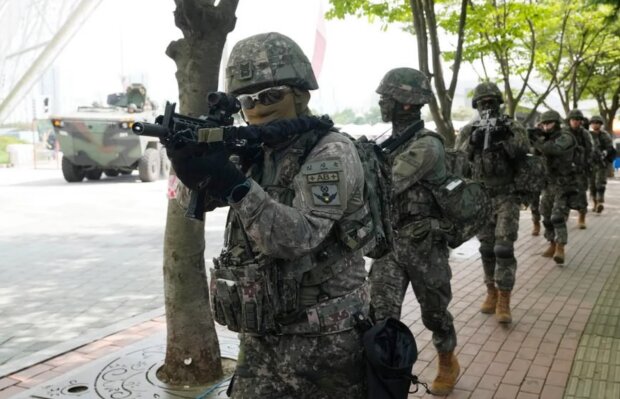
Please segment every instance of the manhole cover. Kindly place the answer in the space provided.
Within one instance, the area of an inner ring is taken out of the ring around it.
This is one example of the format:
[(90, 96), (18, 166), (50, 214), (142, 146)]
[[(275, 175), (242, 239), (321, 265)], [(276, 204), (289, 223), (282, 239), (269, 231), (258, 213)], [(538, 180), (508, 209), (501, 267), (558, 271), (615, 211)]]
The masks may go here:
[[(147, 339), (118, 352), (79, 368), (69, 373), (19, 395), (16, 399), (36, 398), (41, 399), (77, 398), (82, 399), (145, 399), (200, 398), (206, 399), (219, 398), (227, 398), (226, 393), (230, 377), (226, 378), (210, 387), (182, 387), (166, 385), (156, 377), (156, 372), (163, 364), (165, 356), (165, 339), (162, 335)], [(222, 357), (236, 360), (240, 344), (236, 338), (220, 337), (219, 340)]]

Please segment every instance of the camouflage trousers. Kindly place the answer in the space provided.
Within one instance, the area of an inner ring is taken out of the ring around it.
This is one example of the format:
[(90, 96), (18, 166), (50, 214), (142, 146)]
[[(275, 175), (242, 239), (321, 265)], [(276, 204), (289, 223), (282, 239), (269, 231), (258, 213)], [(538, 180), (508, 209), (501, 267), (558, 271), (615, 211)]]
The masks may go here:
[(452, 316), (448, 310), (448, 306), (452, 298), (450, 280), (452, 275), (448, 260), (449, 254), (445, 240), (434, 240), (431, 232), (427, 237), (420, 242), (414, 242), (408, 237), (399, 236), (394, 243), (394, 251), (380, 259), (374, 261), (370, 272), (371, 294), (371, 313), (377, 321), (389, 317), (400, 319), (403, 301), (409, 282), (420, 306), (423, 324), (433, 333), (433, 344), (438, 352), (450, 352), (454, 350), (457, 340)]
[(523, 203), (529, 207), (532, 217), (532, 221), (538, 222), (541, 220), (540, 205), (540, 198), (541, 192), (537, 192), (535, 193), (530, 193), (524, 196)]
[(355, 329), (344, 332), (322, 336), (282, 335), (251, 336), (246, 334), (240, 334), (240, 351), (234, 378), (232, 398), (239, 399), (274, 398), (361, 399), (367, 397), (365, 383), (365, 365), (361, 335)]
[(553, 184), (546, 187), (543, 191), (541, 202), (541, 211), (543, 218), (543, 224), (545, 228), (544, 236), (548, 241), (552, 241), (562, 245), (567, 244), (568, 240), (568, 236), (566, 222), (569, 215), (570, 209), (575, 209), (582, 203), (581, 192), (576, 189), (568, 189), (563, 185)]
[(608, 174), (608, 170), (606, 164), (605, 167), (597, 167), (591, 172), (589, 178), (589, 183), (590, 197), (600, 202), (604, 202), (604, 195), (606, 190), (606, 186)]
[(587, 199), (588, 181), (588, 175), (584, 173), (576, 176), (575, 177), (576, 184), (578, 192), (574, 199), (572, 199), (570, 205), (569, 203), (570, 208), (578, 211), (581, 213), (587, 213), (587, 207), (588, 203)]
[(515, 283), (517, 263), (514, 253), (514, 242), (518, 239), (519, 217), (519, 208), (520, 200), (517, 196), (505, 194), (498, 194), (492, 197), (493, 214), (488, 222), (477, 235), (480, 245), (479, 249), (483, 266), (485, 284), (496, 284), (497, 288), (504, 291), (511, 291)]

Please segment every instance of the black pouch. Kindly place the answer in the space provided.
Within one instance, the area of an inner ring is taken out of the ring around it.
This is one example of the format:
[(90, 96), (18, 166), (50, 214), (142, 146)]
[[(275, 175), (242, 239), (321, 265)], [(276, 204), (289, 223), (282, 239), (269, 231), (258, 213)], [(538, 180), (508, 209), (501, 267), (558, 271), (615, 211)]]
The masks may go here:
[[(397, 319), (388, 318), (377, 323), (371, 327), (369, 321), (361, 320), (359, 314), (355, 316), (358, 321), (358, 329), (365, 330), (363, 334), (363, 342), (366, 360), (366, 370), (368, 393), (368, 399), (404, 399), (408, 398), (411, 383), (418, 384), (417, 377), (412, 375), (412, 369), (417, 357), (417, 348), (415, 340), (409, 328)], [(426, 389), (427, 393), (431, 393), (426, 386), (422, 384)]]

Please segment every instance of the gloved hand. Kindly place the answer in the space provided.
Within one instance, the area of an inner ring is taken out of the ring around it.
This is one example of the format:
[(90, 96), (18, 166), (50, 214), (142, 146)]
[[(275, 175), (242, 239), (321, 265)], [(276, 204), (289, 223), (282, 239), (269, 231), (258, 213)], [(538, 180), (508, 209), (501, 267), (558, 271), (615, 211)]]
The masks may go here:
[(416, 221), (409, 225), (408, 232), (411, 238), (415, 241), (422, 241), (428, 234), (431, 230), (431, 221), (428, 217), (422, 220)]
[(247, 179), (239, 169), (229, 160), (228, 155), (223, 143), (195, 143), (179, 143), (166, 149), (172, 165), (179, 179), (189, 188), (193, 190), (205, 190), (210, 196), (224, 201), (236, 186), (243, 184)]
[(470, 144), (475, 148), (482, 148), (484, 144), (485, 132), (485, 130), (481, 128), (477, 128), (472, 131), (472, 133), (470, 137)]

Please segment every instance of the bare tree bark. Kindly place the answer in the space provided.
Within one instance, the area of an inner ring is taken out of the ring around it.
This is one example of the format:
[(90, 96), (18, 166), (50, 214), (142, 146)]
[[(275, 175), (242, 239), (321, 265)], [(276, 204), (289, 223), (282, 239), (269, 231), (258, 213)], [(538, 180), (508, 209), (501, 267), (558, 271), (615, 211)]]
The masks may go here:
[[(429, 106), (438, 131), (446, 140), (446, 147), (452, 147), (455, 140), (454, 129), (451, 116), (453, 100), (462, 59), (465, 24), (467, 12), (467, 0), (462, 0), (458, 32), (457, 44), (450, 85), (446, 87), (442, 66), (440, 45), (434, 6), (434, 0), (410, 0), (413, 22), (418, 48), (419, 69), (430, 78), (435, 89)], [(429, 66), (429, 41), (430, 43), (430, 59), (433, 68), (431, 73)]]
[[(209, 304), (209, 296), (204, 257), (205, 242), (204, 237), (204, 223), (186, 218), (184, 212), (175, 200), (169, 200), (164, 241), (164, 282), (167, 328), (167, 343), (165, 363), (157, 375), (165, 382), (176, 385), (205, 385), (222, 377), (222, 368), (218, 341)], [(166, 51), (167, 55), (175, 61), (177, 68), (176, 76), (178, 84), (181, 113), (196, 116), (208, 113), (207, 93), (217, 90), (221, 57), (228, 33), (234, 29), (236, 21), (235, 13), (239, 0), (220, 0), (216, 7), (214, 0), (175, 0), (176, 8), (174, 14), (176, 26), (182, 30), (184, 38), (170, 43)]]
[(613, 92), (609, 105), (604, 94), (593, 94), (596, 100), (598, 105), (599, 111), (605, 123), (604, 125), (607, 132), (613, 135), (613, 122), (617, 113), (620, 108), (620, 83)]

